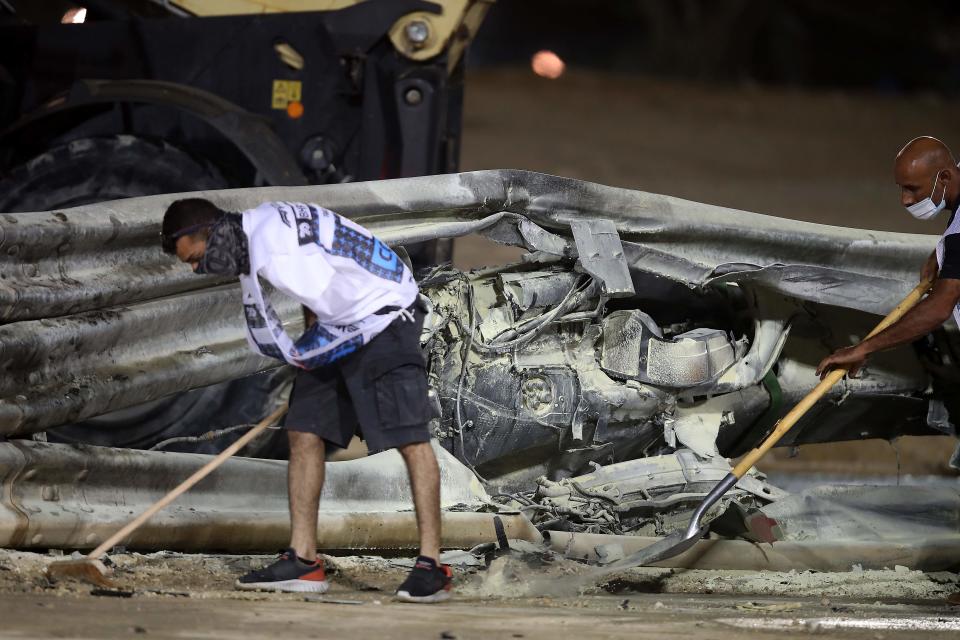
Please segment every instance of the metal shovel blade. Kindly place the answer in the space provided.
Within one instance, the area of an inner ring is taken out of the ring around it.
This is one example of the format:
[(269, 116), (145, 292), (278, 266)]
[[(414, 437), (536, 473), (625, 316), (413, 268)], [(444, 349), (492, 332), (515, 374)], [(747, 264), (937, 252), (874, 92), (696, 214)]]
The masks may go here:
[(726, 475), (708, 494), (694, 512), (688, 527), (684, 530), (669, 535), (661, 540), (602, 569), (599, 573), (605, 574), (613, 571), (652, 564), (680, 554), (689, 549), (704, 536), (710, 524), (702, 524), (703, 517), (711, 506), (719, 500), (738, 480), (738, 476), (731, 472)]
[(640, 566), (646, 566), (680, 554), (689, 549), (704, 536), (708, 529), (708, 525), (703, 525), (691, 534), (687, 530), (676, 532), (622, 559), (603, 568), (601, 572), (605, 573)]

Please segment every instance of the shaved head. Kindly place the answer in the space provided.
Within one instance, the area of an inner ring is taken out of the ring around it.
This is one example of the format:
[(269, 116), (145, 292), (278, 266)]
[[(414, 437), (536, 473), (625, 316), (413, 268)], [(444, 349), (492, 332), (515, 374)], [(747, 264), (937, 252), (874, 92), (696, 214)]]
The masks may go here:
[(949, 148), (941, 140), (928, 136), (916, 137), (906, 144), (897, 155), (896, 160), (897, 166), (903, 165), (907, 166), (914, 165), (938, 171), (957, 164)]
[[(938, 200), (942, 197), (947, 199), (947, 205), (953, 211), (960, 200), (960, 175), (955, 158), (946, 144), (934, 137), (922, 136), (909, 141), (897, 154), (894, 167), (895, 179), (901, 190), (901, 202), (903, 206), (908, 207), (930, 196)], [(936, 198), (942, 188), (943, 195)]]

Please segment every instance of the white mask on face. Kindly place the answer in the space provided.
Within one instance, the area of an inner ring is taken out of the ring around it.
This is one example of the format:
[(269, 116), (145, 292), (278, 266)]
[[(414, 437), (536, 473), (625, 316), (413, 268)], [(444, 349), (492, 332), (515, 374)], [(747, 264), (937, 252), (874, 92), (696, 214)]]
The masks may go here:
[(933, 187), (930, 196), (921, 201), (907, 207), (908, 212), (916, 218), (920, 220), (928, 220), (933, 218), (945, 208), (946, 204), (945, 192), (946, 188), (946, 184), (944, 184), (943, 194), (939, 204), (935, 204), (932, 199), (939, 177), (939, 173), (935, 178)]

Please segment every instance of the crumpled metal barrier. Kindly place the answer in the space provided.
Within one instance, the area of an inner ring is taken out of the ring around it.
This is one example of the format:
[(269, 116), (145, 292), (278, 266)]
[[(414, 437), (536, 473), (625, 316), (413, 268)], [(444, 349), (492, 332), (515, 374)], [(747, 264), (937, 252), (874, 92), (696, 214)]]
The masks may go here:
[[(570, 222), (587, 217), (611, 220), (633, 248), (631, 259), (636, 266), (697, 285), (736, 273), (784, 291), (814, 293), (781, 274), (784, 268), (803, 266), (799, 283), (816, 284), (815, 301), (846, 306), (858, 300), (837, 292), (864, 277), (890, 282), (895, 290), (860, 301), (854, 308), (880, 313), (888, 310), (888, 300), (899, 300), (917, 277), (918, 268), (935, 244), (936, 236), (869, 231), (794, 221), (643, 192), (520, 170), (490, 170), (453, 174), (368, 182), (297, 187), (266, 187), (196, 193), (227, 209), (244, 210), (270, 200), (312, 201), (357, 220), (391, 243), (401, 244), (468, 234), (498, 221), (490, 215), (505, 211), (527, 217), (540, 225), (571, 236)], [(8, 320), (46, 317), (141, 300), (211, 285), (214, 279), (200, 279), (159, 251), (159, 223), (166, 206), (185, 194), (166, 194), (83, 206), (55, 212), (0, 214), (0, 317)], [(780, 266), (774, 274), (761, 271), (765, 267)]]
[[(91, 417), (190, 389), (277, 367), (278, 361), (255, 354), (247, 344), (243, 331), (240, 293), (233, 287), (219, 287), (194, 294), (54, 318), (19, 322), (0, 327), (0, 362), (6, 374), (0, 380), (0, 434), (15, 436)], [(302, 322), (298, 306), (292, 300), (282, 299), (277, 311), (291, 323)]]
[[(167, 194), (78, 207), (55, 212), (0, 214), (0, 318), (11, 323), (0, 328), (0, 364), (7, 374), (0, 383), (0, 435), (21, 435), (159, 398), (170, 393), (243, 376), (277, 364), (243, 352), (243, 326), (236, 284), (210, 291), (224, 281), (198, 277), (159, 250), (159, 223), (167, 205), (184, 194)], [(913, 286), (919, 266), (935, 245), (935, 237), (866, 231), (805, 223), (543, 174), (512, 170), (494, 170), (383, 181), (300, 187), (269, 187), (198, 193), (226, 209), (243, 210), (270, 200), (311, 200), (357, 220), (394, 245), (485, 231), (501, 241), (530, 246), (516, 227), (525, 218), (561, 238), (573, 238), (569, 223), (589, 217), (614, 222), (630, 265), (695, 287), (718, 281), (751, 282), (803, 299), (884, 314)], [(281, 312), (284, 322), (296, 322), (295, 305), (287, 304)]]
[[(206, 455), (141, 451), (88, 446), (17, 441), (0, 444), (0, 548), (92, 548), (152, 504), (211, 458)], [(271, 551), (286, 545), (289, 531), (285, 461), (233, 457), (132, 535), (124, 544), (137, 549), (209, 550), (214, 549)], [(363, 514), (377, 514), (370, 522), (392, 521), (394, 528), (410, 529), (413, 517), (407, 472), (400, 454), (392, 450), (356, 460), (328, 463), (320, 513), (321, 531), (343, 531), (347, 523), (363, 524)], [(441, 508), (470, 511), (485, 506), (490, 500), (474, 474), (448, 452), (435, 444), (441, 475)], [(354, 545), (377, 539), (368, 532), (355, 537)], [(413, 526), (406, 537), (417, 537)], [(318, 541), (329, 548), (330, 541)]]

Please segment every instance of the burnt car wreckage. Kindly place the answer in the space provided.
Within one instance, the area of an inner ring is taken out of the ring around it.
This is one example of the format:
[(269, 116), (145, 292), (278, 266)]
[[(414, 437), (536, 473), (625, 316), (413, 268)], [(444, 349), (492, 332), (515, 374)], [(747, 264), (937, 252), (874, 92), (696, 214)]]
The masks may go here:
[[(685, 525), (691, 510), (729, 469), (727, 460), (751, 449), (783, 414), (818, 381), (812, 371), (822, 355), (861, 336), (914, 285), (915, 269), (931, 251), (935, 238), (810, 224), (531, 172), (494, 170), (361, 183), (202, 192), (228, 210), (243, 210), (269, 200), (314, 201), (357, 220), (394, 247), (475, 233), (528, 250), (520, 263), (465, 273), (444, 265), (420, 273), (421, 292), (431, 303), (422, 338), (432, 396), (439, 416), (432, 422), (444, 475), (445, 524), (455, 538), (475, 510), (524, 514), (508, 524), (510, 535), (535, 539), (539, 530), (660, 536)], [(138, 504), (158, 495), (199, 457), (188, 453), (162, 453), (52, 443), (83, 440), (83, 432), (63, 425), (108, 416), (87, 442), (124, 445), (127, 435), (110, 431), (110, 413), (150, 413), (148, 403), (191, 388), (182, 404), (230, 402), (205, 396), (203, 387), (261, 372), (262, 392), (244, 394), (251, 422), (282, 402), (290, 372), (247, 350), (235, 283), (195, 275), (160, 251), (156, 240), (162, 211), (179, 195), (159, 195), (46, 212), (0, 215), (0, 354), (5, 372), (0, 392), (0, 470), (5, 488), (0, 513), (0, 546), (89, 548)], [(952, 326), (911, 347), (876, 355), (860, 378), (844, 380), (780, 445), (953, 432), (941, 398), (958, 390), (943, 365), (957, 361), (959, 343)], [(235, 459), (169, 516), (130, 542), (143, 547), (257, 548), (282, 537), (285, 509), (281, 461)], [(801, 539), (789, 532), (791, 497), (755, 474), (744, 478), (714, 514), (714, 532), (753, 540)], [(381, 463), (334, 462), (324, 500), (326, 514), (388, 513), (408, 508), (403, 490), (385, 497), (381, 487), (404, 486), (396, 457), (379, 453)], [(401, 541), (329, 533), (327, 548), (403, 545)], [(237, 534), (253, 501), (272, 533)], [(295, 332), (302, 320), (297, 306), (275, 294), (274, 306)], [(146, 449), (188, 428), (169, 415), (170, 424), (139, 446)], [(360, 472), (383, 478), (364, 493), (347, 480)], [(950, 510), (959, 497), (949, 492), (925, 497)], [(222, 447), (230, 433), (201, 444)], [(182, 532), (207, 532), (199, 542)], [(263, 456), (268, 444), (246, 452)], [(39, 433), (51, 442), (29, 441)]]

